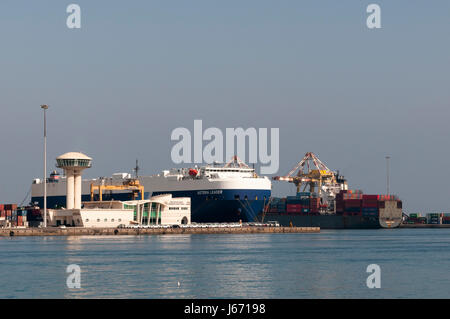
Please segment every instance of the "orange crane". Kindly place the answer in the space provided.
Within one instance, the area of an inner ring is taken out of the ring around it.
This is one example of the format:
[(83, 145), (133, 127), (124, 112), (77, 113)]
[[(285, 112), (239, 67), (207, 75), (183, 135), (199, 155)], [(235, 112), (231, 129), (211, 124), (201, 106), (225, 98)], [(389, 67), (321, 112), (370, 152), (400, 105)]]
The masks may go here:
[(108, 190), (114, 191), (115, 190), (132, 190), (133, 192), (133, 200), (134, 200), (139, 197), (138, 196), (140, 192), (141, 196), (141, 199), (144, 200), (144, 186), (140, 184), (139, 180), (135, 179), (129, 179), (122, 184), (124, 185), (94, 185), (92, 182), (90, 186), (91, 197), (91, 201), (94, 201), (94, 196), (95, 190), (98, 190), (99, 194), (99, 201), (102, 201), (103, 197), (103, 191)]
[(315, 192), (315, 188), (318, 187), (318, 193), (321, 194), (323, 185), (336, 185), (336, 178), (335, 173), (330, 170), (314, 153), (308, 152), (298, 164), (286, 175), (273, 177), (273, 180), (280, 181), (287, 181), (295, 184), (297, 188), (297, 193), (300, 192), (301, 185), (304, 185), (304, 190), (309, 185), (311, 193)]

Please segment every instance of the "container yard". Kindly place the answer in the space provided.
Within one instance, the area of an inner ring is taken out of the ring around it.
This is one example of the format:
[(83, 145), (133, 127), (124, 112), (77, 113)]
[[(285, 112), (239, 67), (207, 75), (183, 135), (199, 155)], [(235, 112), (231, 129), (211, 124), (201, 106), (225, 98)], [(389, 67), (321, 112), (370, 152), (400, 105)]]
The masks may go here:
[(42, 218), (41, 211), (39, 207), (20, 207), (16, 204), (0, 204), (0, 227), (36, 227), (40, 225), (43, 220)]
[(429, 213), (425, 214), (419, 213), (412, 213), (408, 215), (405, 214), (403, 222), (401, 227), (408, 228), (424, 228), (428, 227), (433, 228), (450, 228), (450, 213)]

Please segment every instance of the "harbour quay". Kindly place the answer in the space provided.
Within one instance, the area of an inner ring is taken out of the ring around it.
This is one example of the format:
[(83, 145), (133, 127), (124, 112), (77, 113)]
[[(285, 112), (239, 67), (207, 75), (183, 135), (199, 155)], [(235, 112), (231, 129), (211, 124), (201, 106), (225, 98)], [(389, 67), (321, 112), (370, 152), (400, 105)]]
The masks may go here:
[(43, 228), (6, 228), (0, 229), (0, 237), (29, 236), (106, 236), (110, 235), (114, 236), (123, 235), (153, 235), (198, 234), (256, 234), (279, 233), (320, 233), (320, 227), (283, 227), (261, 226), (224, 227), (203, 227), (165, 227), (143, 228), (139, 227), (127, 228), (104, 228), (82, 227), (77, 227), (57, 228), (53, 227)]

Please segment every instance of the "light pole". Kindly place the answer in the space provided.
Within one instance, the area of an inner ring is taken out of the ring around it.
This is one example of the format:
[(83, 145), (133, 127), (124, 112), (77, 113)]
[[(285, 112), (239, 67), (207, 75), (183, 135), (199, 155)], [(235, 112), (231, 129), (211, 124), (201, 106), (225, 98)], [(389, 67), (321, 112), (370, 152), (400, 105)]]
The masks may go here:
[(387, 195), (390, 195), (390, 188), (389, 190), (390, 184), (389, 186), (390, 182), (390, 178), (389, 165), (390, 156), (386, 156), (386, 160), (387, 176)]
[(47, 106), (49, 105), (41, 105), (41, 107), (44, 111), (44, 180), (43, 178), (44, 186), (44, 227), (47, 227), (47, 139), (46, 118), (46, 112), (49, 107)]

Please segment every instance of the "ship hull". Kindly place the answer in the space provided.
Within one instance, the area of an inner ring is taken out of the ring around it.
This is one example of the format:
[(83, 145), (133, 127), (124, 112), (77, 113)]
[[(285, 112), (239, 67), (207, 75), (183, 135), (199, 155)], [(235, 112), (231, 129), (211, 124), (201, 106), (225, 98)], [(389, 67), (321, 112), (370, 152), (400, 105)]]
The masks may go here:
[[(257, 220), (257, 216), (262, 213), (264, 207), (271, 194), (270, 190), (250, 190), (246, 189), (238, 190), (227, 190), (218, 189), (214, 190), (176, 191), (158, 191), (150, 193), (145, 193), (145, 198), (162, 194), (172, 194), (173, 197), (191, 197), (191, 221), (199, 223), (230, 222), (252, 222)], [(53, 208), (56, 207), (64, 207), (66, 203), (66, 196), (49, 196), (47, 199), (47, 207)], [(103, 200), (116, 200), (125, 201), (132, 200), (130, 193), (117, 193), (103, 194)], [(32, 197), (32, 202), (37, 204), (39, 207), (43, 207), (44, 198), (41, 196)], [(90, 195), (84, 194), (81, 201), (90, 201)], [(93, 199), (98, 200), (98, 198)]]
[[(198, 223), (219, 222), (252, 222), (257, 220), (257, 216), (262, 213), (265, 205), (270, 197), (271, 192), (266, 190), (224, 190), (219, 189), (215, 190), (183, 191), (174, 191), (170, 192), (173, 197), (191, 197), (191, 220)], [(152, 196), (163, 194), (166, 192), (154, 192)]]

